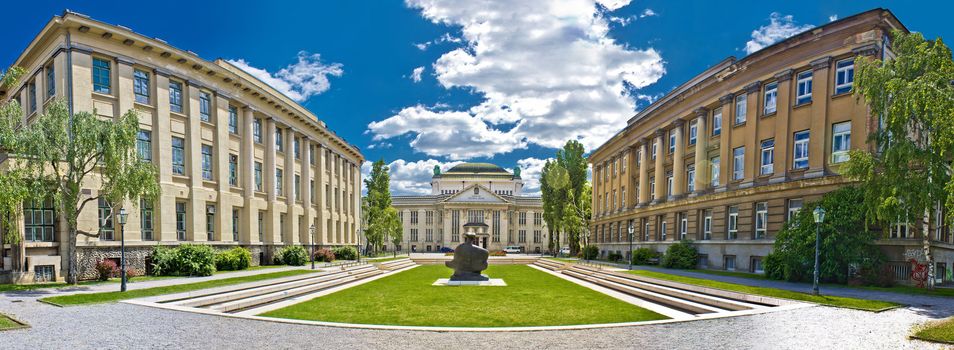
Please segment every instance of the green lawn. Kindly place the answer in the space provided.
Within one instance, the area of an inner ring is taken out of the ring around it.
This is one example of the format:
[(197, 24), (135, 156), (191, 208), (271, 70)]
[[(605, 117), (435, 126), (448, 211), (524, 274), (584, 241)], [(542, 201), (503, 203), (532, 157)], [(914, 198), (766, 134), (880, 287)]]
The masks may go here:
[(868, 311), (880, 311), (901, 305), (891, 302), (822, 295), (816, 296), (806, 293), (796, 292), (787, 290), (763, 287), (757, 287), (710, 280), (669, 274), (644, 270), (633, 270), (628, 272), (635, 275), (661, 279), (677, 282), (745, 293), (809, 302), (830, 306), (857, 309)]
[(397, 256), (399, 257), (378, 258), (373, 258), (365, 259), (361, 260), (370, 263), (380, 263), (397, 260), (404, 259), (408, 258), (406, 257), (408, 256)]
[(666, 319), (663, 315), (632, 305), (524, 265), (491, 265), (484, 273), (493, 278), (502, 278), (509, 285), (505, 287), (469, 287), (431, 286), (437, 279), (449, 277), (453, 271), (441, 265), (424, 265), (404, 272), (288, 307), (266, 313), (261, 316), (349, 323), (424, 326), (475, 327), (542, 326), (626, 322)]
[(24, 325), (14, 321), (7, 316), (2, 314), (0, 314), (0, 331), (19, 328), (22, 328)]
[(950, 344), (954, 344), (954, 318), (951, 318), (930, 324), (916, 331), (914, 337), (919, 339)]
[(118, 292), (120, 291), (78, 294), (51, 297), (40, 299), (42, 301), (64, 306), (68, 306), (112, 302), (129, 299), (185, 292), (216, 287), (264, 280), (317, 272), (312, 270), (290, 270), (277, 272), (246, 276), (229, 278), (192, 283), (150, 288), (131, 290), (124, 292)]

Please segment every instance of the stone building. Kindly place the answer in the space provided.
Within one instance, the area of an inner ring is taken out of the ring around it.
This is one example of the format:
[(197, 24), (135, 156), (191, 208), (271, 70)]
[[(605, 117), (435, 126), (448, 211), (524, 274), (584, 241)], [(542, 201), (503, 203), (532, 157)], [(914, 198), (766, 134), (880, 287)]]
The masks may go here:
[[(395, 248), (415, 252), (438, 252), (444, 247), (453, 248), (463, 242), (464, 226), (468, 224), (488, 224), (483, 234), (478, 234), (478, 245), (492, 251), (499, 251), (508, 246), (520, 247), (524, 252), (539, 253), (547, 250), (549, 233), (543, 218), (542, 202), (540, 197), (523, 195), (523, 182), (518, 168), (512, 173), (494, 164), (482, 163), (461, 163), (442, 173), (439, 167), (435, 166), (430, 195), (414, 196), (393, 196), (393, 206), (397, 209), (403, 225), (404, 242)], [(388, 243), (388, 249), (395, 249), (394, 245)]]
[[(869, 149), (866, 136), (880, 126), (862, 100), (853, 95), (854, 60), (858, 55), (890, 60), (890, 30), (907, 30), (889, 10), (875, 9), (807, 30), (740, 59), (728, 57), (677, 88), (630, 119), (624, 129), (591, 153), (590, 160), (594, 170), (593, 216), (591, 242), (599, 245), (603, 255), (616, 251), (628, 256), (628, 226), (633, 225), (635, 246), (665, 251), (668, 245), (683, 238), (693, 240), (702, 255), (699, 264), (702, 268), (761, 272), (764, 257), (771, 251), (775, 235), (789, 218), (805, 204), (849, 182), (838, 174), (851, 149)], [(902, 223), (884, 228), (879, 244), (887, 255), (898, 280), (907, 280), (911, 267), (907, 261), (921, 250), (922, 240)], [(954, 238), (946, 227), (931, 231), (939, 276), (948, 276), (954, 257)]]
[[(163, 195), (153, 203), (125, 203), (129, 216), (124, 232), (130, 266), (141, 273), (147, 269), (148, 255), (156, 245), (202, 243), (221, 248), (243, 246), (252, 250), (254, 263), (270, 259), (276, 247), (314, 243), (321, 246), (356, 245), (360, 204), (360, 164), (365, 160), (357, 148), (336, 135), (320, 118), (278, 91), (223, 59), (208, 61), (191, 52), (170, 46), (163, 40), (136, 33), (125, 27), (107, 24), (77, 13), (67, 12), (48, 23), (13, 64), (28, 71), (18, 86), (0, 92), (0, 98), (17, 100), (24, 108), (26, 121), (42, 113), (52, 99), (66, 100), (71, 111), (94, 112), (102, 118), (114, 118), (133, 108), (140, 114), (139, 155), (157, 166)], [(65, 224), (50, 203), (24, 203), (23, 245), (4, 247), (3, 270), (17, 269), (25, 274), (6, 273), (6, 278), (24, 282), (62, 279), (65, 272), (67, 237)], [(90, 278), (96, 273), (90, 268), (97, 260), (118, 258), (121, 235), (114, 213), (102, 202), (87, 207), (80, 215), (79, 229), (102, 234), (99, 239), (80, 235), (78, 247), (80, 278)], [(96, 184), (82, 190), (86, 196), (96, 196)]]

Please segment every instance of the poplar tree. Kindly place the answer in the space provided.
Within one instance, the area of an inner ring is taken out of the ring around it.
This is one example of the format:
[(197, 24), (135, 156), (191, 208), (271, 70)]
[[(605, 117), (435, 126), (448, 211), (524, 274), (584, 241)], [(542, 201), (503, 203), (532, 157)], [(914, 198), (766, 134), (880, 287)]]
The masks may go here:
[[(369, 176), (365, 181), (367, 192), (365, 213), (368, 226), (365, 230), (367, 242), (375, 254), (388, 237), (394, 238), (395, 232), (394, 226), (396, 223), (400, 232), (400, 222), (392, 205), (390, 189), (390, 181), (389, 168), (382, 159), (373, 163)], [(400, 236), (396, 242), (400, 243)]]

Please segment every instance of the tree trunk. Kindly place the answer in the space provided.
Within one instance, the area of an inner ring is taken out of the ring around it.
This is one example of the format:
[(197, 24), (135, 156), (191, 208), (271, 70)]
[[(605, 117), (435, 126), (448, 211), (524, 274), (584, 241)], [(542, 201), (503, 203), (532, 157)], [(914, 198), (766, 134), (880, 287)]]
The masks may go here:
[(76, 248), (77, 244), (77, 232), (75, 227), (69, 227), (68, 239), (69, 239), (67, 251), (69, 263), (66, 278), (66, 282), (69, 284), (78, 284), (78, 265)]
[(924, 287), (929, 290), (933, 290), (935, 279), (935, 266), (931, 252), (930, 223), (930, 209), (926, 209), (922, 221), (922, 240), (925, 259), (928, 271), (927, 280)]

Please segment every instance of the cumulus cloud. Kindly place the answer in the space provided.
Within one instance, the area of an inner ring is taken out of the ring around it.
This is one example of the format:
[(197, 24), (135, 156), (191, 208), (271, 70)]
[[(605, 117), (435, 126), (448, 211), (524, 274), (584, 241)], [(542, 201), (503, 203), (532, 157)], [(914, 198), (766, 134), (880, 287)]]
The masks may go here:
[(536, 196), (540, 195), (540, 181), (543, 167), (548, 160), (553, 160), (553, 158), (543, 159), (532, 158), (518, 159), (517, 166), (521, 168), (521, 177), (524, 182), (524, 195)]
[(338, 63), (326, 64), (322, 62), (319, 54), (311, 54), (305, 51), (300, 51), (297, 56), (297, 61), (273, 73), (265, 69), (252, 66), (248, 61), (241, 59), (227, 61), (269, 85), (293, 100), (297, 102), (302, 102), (313, 96), (327, 91), (330, 87), (329, 76), (339, 77), (344, 73), (342, 64)]
[[(433, 169), (435, 165), (440, 166), (443, 172), (462, 162), (443, 162), (433, 159), (422, 160), (409, 162), (402, 159), (398, 159), (388, 164), (390, 177), (390, 187), (392, 195), (427, 195), (431, 193), (431, 179), (433, 175)], [(362, 164), (361, 170), (363, 178), (366, 179), (370, 178), (370, 173), (373, 162), (367, 161)], [(362, 183), (362, 193), (366, 195), (366, 189)]]
[(654, 16), (658, 16), (658, 14), (651, 9), (647, 8), (640, 14), (640, 18), (650, 17)]
[(418, 43), (414, 44), (415, 47), (423, 51), (433, 45), (444, 43), (461, 43), (462, 39), (458, 37), (453, 36), (448, 33), (444, 33), (443, 35), (436, 39), (428, 41), (422, 43)]
[(745, 44), (745, 52), (749, 54), (753, 53), (778, 41), (785, 39), (809, 29), (815, 27), (809, 24), (801, 25), (796, 24), (792, 15), (782, 15), (776, 12), (772, 12), (769, 17), (770, 23), (752, 31), (750, 40)]
[(828, 18), (830, 23), (831, 22), (832, 22), (838, 19), (838, 15), (836, 14), (832, 15), (831, 14)]
[(422, 76), (421, 78), (423, 71), (424, 73), (425, 67), (423, 66), (419, 66), (421, 67), (414, 68), (410, 76), (410, 79), (416, 83), (421, 81)]
[(386, 119), (368, 124), (368, 130), (378, 141), (408, 135), (415, 150), (429, 155), (460, 159), (491, 156), (525, 148), (530, 144), (557, 149), (570, 139), (580, 140), (589, 150), (599, 145), (624, 126), (636, 109), (635, 91), (656, 82), (665, 72), (662, 58), (656, 50), (630, 48), (610, 38), (607, 14), (628, 4), (628, 0), (568, 0), (560, 2), (545, 0), (513, 2), (507, 1), (462, 2), (447, 0), (407, 0), (409, 6), (420, 10), (425, 18), (435, 23), (460, 28), (464, 45), (445, 53), (433, 64), (434, 75), (445, 89), (462, 88), (481, 96), (482, 101), (469, 109), (434, 109), (419, 105), (407, 107)]

